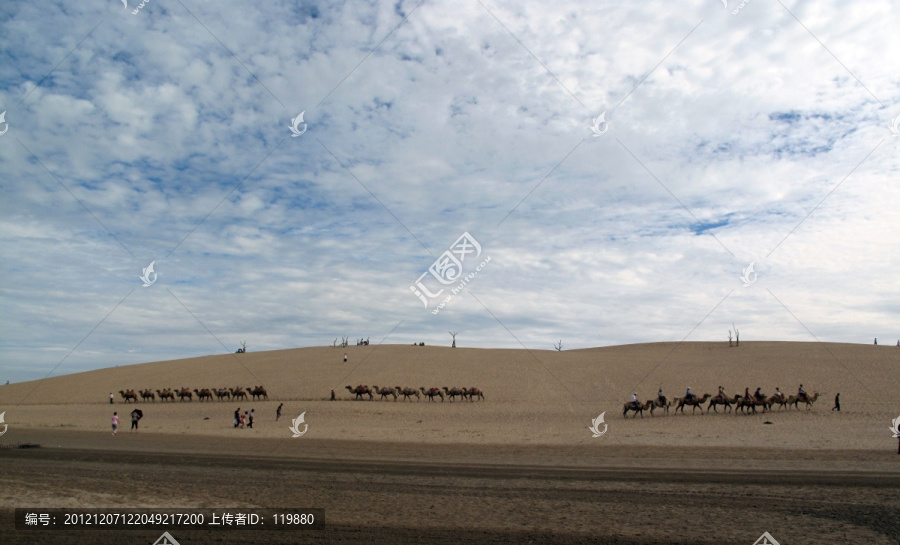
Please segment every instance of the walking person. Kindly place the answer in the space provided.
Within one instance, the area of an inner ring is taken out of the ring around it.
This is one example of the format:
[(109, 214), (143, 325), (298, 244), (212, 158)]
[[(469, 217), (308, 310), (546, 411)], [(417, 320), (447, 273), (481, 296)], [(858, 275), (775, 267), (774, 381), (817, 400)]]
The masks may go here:
[(114, 396), (112, 392), (110, 392), (109, 395), (109, 402), (110, 404), (114, 404)]
[(138, 422), (143, 416), (142, 412), (138, 409), (134, 409), (131, 414), (131, 430), (133, 431), (138, 429)]
[(240, 415), (240, 428), (243, 429), (245, 428), (246, 421), (248, 414), (246, 410), (244, 413)]
[(277, 407), (276, 416), (276, 422), (278, 421), (281, 415), (282, 411), (283, 403), (282, 403)]
[(335, 392), (332, 388), (331, 393), (331, 395), (330, 400), (332, 401), (336, 400)]
[(255, 414), (255, 410), (251, 408), (248, 419), (248, 428), (252, 428), (253, 426), (254, 418)]
[(238, 427), (240, 423), (240, 408), (238, 407), (236, 411), (234, 413), (234, 428), (238, 428)]
[(112, 417), (112, 435), (114, 436), (116, 435), (119, 423), (119, 419), (116, 412), (115, 411)]
[(835, 397), (834, 406), (831, 411), (837, 410), (839, 412), (841, 411), (840, 404), (840, 393), (837, 393)]
[(347, 363), (348, 359), (348, 356), (346, 352), (343, 357), (343, 362), (346, 363)]

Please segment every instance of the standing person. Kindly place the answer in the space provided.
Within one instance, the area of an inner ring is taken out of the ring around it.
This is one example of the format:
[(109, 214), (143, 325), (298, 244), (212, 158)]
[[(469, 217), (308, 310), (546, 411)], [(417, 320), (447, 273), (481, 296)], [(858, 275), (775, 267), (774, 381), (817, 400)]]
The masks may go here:
[(238, 427), (240, 423), (240, 408), (238, 407), (236, 411), (234, 413), (234, 428)]
[(131, 414), (131, 430), (133, 431), (138, 429), (138, 422), (142, 415), (138, 409), (134, 409)]
[(240, 428), (243, 429), (245, 428), (246, 421), (248, 413), (247, 411), (244, 411), (244, 413), (240, 415)]
[(117, 432), (119, 421), (119, 419), (117, 415), (117, 412), (114, 412), (112, 419), (112, 435), (115, 436)]
[(282, 403), (277, 407), (276, 416), (276, 422), (278, 421), (281, 415), (282, 411), (283, 403)]
[(877, 338), (875, 338), (874, 341), (874, 345), (877, 345)]
[(346, 352), (343, 357), (343, 362), (346, 363), (347, 363), (348, 359), (348, 356)]
[(254, 418), (255, 414), (254, 409), (251, 409), (248, 419), (248, 428), (252, 428), (253, 426)]
[(110, 392), (109, 395), (109, 402), (110, 404), (114, 404), (114, 396), (112, 392)]
[(334, 390), (332, 388), (331, 393), (330, 401), (331, 400), (333, 401), (337, 399), (336, 398)]
[(840, 404), (840, 393), (837, 393), (835, 397), (834, 406), (831, 411), (837, 410), (839, 412), (841, 411)]

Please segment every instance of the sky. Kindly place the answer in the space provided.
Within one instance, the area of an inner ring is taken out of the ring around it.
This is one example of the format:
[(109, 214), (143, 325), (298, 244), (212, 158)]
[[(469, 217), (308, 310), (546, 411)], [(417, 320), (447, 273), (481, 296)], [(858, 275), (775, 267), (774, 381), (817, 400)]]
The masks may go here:
[(554, 1), (240, 2), (225, 0), (107, 0), (98, 2), (3, 2), (0, 9), (0, 228), (0, 380), (23, 381), (118, 365), (233, 352), (246, 340), (249, 351), (325, 345), (367, 337), (371, 343), (450, 345), (454, 331), (458, 346), (565, 350), (634, 342), (726, 341), (732, 328), (747, 340), (896, 344), (900, 338), (900, 286), (896, 274), (900, 244), (900, 31), (900, 4), (889, 1), (702, 0), (675, 2)]

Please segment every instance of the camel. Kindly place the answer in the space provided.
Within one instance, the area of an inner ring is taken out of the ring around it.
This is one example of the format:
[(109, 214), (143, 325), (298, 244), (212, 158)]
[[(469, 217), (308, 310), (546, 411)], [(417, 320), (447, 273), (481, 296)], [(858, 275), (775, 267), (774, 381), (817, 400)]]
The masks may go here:
[(247, 392), (251, 395), (254, 400), (259, 399), (265, 398), (267, 400), (268, 398), (266, 389), (262, 386), (254, 386), (254, 388), (246, 388)]
[(136, 403), (137, 399), (137, 396), (134, 390), (129, 389), (121, 392), (121, 389), (119, 392), (124, 399), (125, 404), (130, 400)]
[(635, 411), (634, 419), (639, 413), (643, 419), (643, 410), (649, 410), (653, 404), (653, 400), (649, 400), (641, 406), (639, 402), (637, 408), (634, 403), (630, 402), (624, 404), (623, 413), (623, 417), (626, 417), (628, 411)]
[(167, 388), (161, 391), (156, 389), (157, 394), (158, 394), (161, 401), (165, 401), (167, 399), (174, 401), (175, 396), (171, 389)]
[(380, 400), (384, 400), (388, 396), (393, 396), (395, 403), (397, 400), (397, 395), (396, 391), (392, 388), (388, 387), (384, 387), (380, 388), (374, 384), (372, 388), (374, 393), (381, 396)]
[(683, 409), (685, 405), (692, 405), (692, 414), (695, 409), (700, 408), (702, 415), (703, 413), (702, 404), (706, 402), (711, 396), (711, 395), (707, 393), (701, 398), (696, 397), (698, 396), (694, 396), (690, 399), (683, 398), (679, 398), (678, 404), (676, 408), (676, 412), (680, 409), (682, 414), (684, 414)]
[(464, 391), (458, 387), (454, 387), (450, 389), (443, 387), (443, 391), (449, 398), (452, 403), (454, 397), (459, 396), (464, 398), (465, 396)]
[(444, 399), (444, 394), (438, 388), (432, 387), (427, 390), (423, 387), (420, 387), (420, 389), (424, 395), (428, 397), (430, 401), (434, 401), (434, 396), (439, 396), (443, 403)]
[(220, 388), (214, 391), (217, 397), (220, 401), (224, 399), (225, 398), (229, 398), (231, 397), (231, 393), (229, 389), (227, 388)]
[(707, 409), (707, 414), (711, 408), (717, 413), (716, 405), (724, 405), (727, 410), (730, 411), (732, 410), (732, 405), (737, 405), (741, 397), (739, 394), (735, 394), (734, 398), (730, 399), (722, 393), (710, 399)]
[(230, 389), (230, 391), (232, 398), (237, 399), (241, 399), (243, 400), (246, 396), (247, 395), (245, 391), (240, 387), (235, 387), (237, 388)]
[(673, 405), (673, 400), (667, 400), (665, 404), (662, 403), (659, 398), (656, 398), (650, 401), (651, 404), (650, 409), (651, 416), (654, 416), (654, 411), (656, 408), (665, 409), (665, 412), (668, 416), (669, 412), (669, 408)]
[(767, 400), (770, 408), (776, 404), (780, 405), (779, 406), (779, 410), (784, 409), (786, 405), (789, 407), (791, 402), (791, 400), (794, 396), (787, 398), (783, 396), (779, 398), (773, 395)]
[(807, 395), (805, 399), (803, 399), (798, 396), (791, 396), (791, 399), (793, 399), (793, 406), (799, 410), (798, 402), (805, 402), (807, 410), (811, 410), (811, 405), (817, 400), (818, 396), (818, 392), (814, 392), (812, 396)]
[(743, 414), (747, 408), (752, 409), (753, 414), (756, 414), (756, 407), (762, 406), (764, 412), (770, 408), (771, 404), (770, 400), (766, 398), (758, 399), (752, 396), (749, 398), (743, 398), (735, 405), (740, 408)]
[(395, 389), (398, 395), (403, 395), (403, 400), (407, 400), (411, 401), (411, 396), (415, 396), (419, 402), (421, 398), (419, 391), (413, 388), (409, 387), (402, 388), (396, 385)]
[(190, 401), (192, 401), (193, 395), (189, 388), (185, 388), (183, 386), (178, 392), (177, 390), (176, 395), (179, 396), (181, 401), (183, 402), (186, 396)]
[(484, 396), (482, 391), (476, 387), (468, 388), (463, 388), (463, 398), (468, 397), (470, 402), (474, 400), (473, 398), (476, 397), (480, 398), (480, 400), (484, 401)]
[(152, 391), (151, 389), (140, 390), (140, 394), (143, 400), (145, 401), (148, 399), (152, 399), (155, 403), (155, 395)]
[(208, 398), (212, 401), (213, 395), (211, 390), (205, 388), (200, 390), (194, 388), (193, 392), (197, 394), (198, 398), (201, 402)]
[(369, 400), (373, 400), (373, 392), (371, 388), (365, 385), (360, 385), (356, 387), (346, 386), (347, 390), (356, 395), (355, 399), (361, 399), (365, 395), (369, 395)]

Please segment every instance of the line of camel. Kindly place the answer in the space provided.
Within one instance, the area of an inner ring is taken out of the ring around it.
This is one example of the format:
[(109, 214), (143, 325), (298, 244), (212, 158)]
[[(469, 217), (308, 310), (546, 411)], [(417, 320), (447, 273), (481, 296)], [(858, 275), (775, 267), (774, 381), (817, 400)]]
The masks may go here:
[[(395, 402), (400, 395), (405, 400), (411, 401), (413, 396), (419, 401), (424, 397), (433, 402), (435, 397), (440, 397), (441, 401), (445, 401), (445, 395), (451, 402), (457, 397), (471, 401), (477, 399), (484, 401), (484, 393), (476, 387), (468, 388), (455, 387), (451, 388), (444, 387), (440, 389), (435, 387), (427, 388), (421, 387), (417, 389), (410, 387), (384, 387), (359, 385), (355, 387), (351, 386), (344, 387), (352, 394), (356, 394), (354, 399), (362, 399), (366, 394), (372, 401), (375, 395), (380, 395), (382, 401), (392, 396)], [(331, 400), (335, 399), (333, 390)]]
[(267, 390), (262, 386), (256, 386), (252, 388), (225, 388), (209, 389), (205, 388), (192, 390), (188, 388), (173, 389), (169, 388), (154, 391), (150, 389), (136, 391), (131, 389), (118, 391), (126, 404), (130, 401), (136, 403), (139, 395), (145, 401), (156, 401), (157, 395), (161, 401), (174, 401), (177, 396), (182, 401), (192, 401), (195, 393), (200, 401), (212, 400), (214, 395), (221, 401), (250, 397), (254, 400), (268, 399)]
[(803, 396), (791, 395), (787, 397), (765, 396), (758, 398), (752, 395), (747, 398), (741, 395), (737, 394), (730, 398), (724, 394), (713, 396), (707, 393), (702, 397), (693, 396), (689, 398), (676, 397), (665, 402), (657, 398), (648, 400), (642, 405), (629, 402), (625, 403), (623, 409), (623, 418), (630, 411), (634, 412), (633, 418), (640, 414), (643, 419), (643, 411), (649, 410), (652, 417), (655, 409), (664, 409), (668, 416), (670, 407), (675, 407), (676, 415), (679, 410), (684, 414), (684, 407), (689, 405), (692, 409), (692, 414), (698, 407), (703, 415), (702, 405), (708, 401), (707, 412), (711, 409), (717, 413), (717, 405), (724, 405), (727, 411), (732, 411), (732, 406), (736, 407), (733, 414), (737, 415), (737, 408), (740, 408), (742, 413), (748, 413), (756, 414), (758, 407), (762, 407), (763, 412), (771, 409), (773, 405), (779, 405), (779, 409), (794, 407), (799, 410), (799, 403), (804, 402), (808, 411), (819, 396), (818, 392), (814, 392), (812, 396), (807, 395)]

